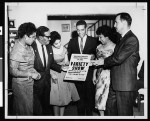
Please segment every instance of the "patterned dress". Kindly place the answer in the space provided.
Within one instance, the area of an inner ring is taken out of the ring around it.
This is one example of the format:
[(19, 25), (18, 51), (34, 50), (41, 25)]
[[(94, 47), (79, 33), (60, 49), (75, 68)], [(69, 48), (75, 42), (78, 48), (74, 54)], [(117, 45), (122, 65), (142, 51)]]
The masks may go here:
[[(55, 74), (58, 79), (57, 78), (57, 83), (54, 83), (53, 79), (51, 77), (51, 85), (50, 100), (50, 104), (52, 105), (63, 106), (68, 105), (71, 101), (75, 101), (79, 100), (79, 96), (76, 88), (74, 84), (75, 83), (68, 82), (63, 80), (65, 76), (66, 72), (61, 71), (63, 72), (60, 73), (56, 72), (57, 71), (50, 70), (51, 75)], [(56, 64), (63, 65), (65, 64), (65, 54), (67, 54), (67, 52), (66, 48), (63, 47), (63, 49), (62, 53), (58, 54), (53, 54), (54, 56), (54, 60), (58, 63)]]
[(29, 71), (37, 71), (33, 68), (34, 64), (34, 56), (35, 58), (34, 52), (32, 48), (33, 47), (28, 47), (28, 50), (27, 48), (22, 46), (19, 42), (20, 41), (16, 41), (16, 42), (10, 54), (10, 59), (9, 57), (10, 65), (10, 75), (11, 73), (13, 77), (12, 80), (12, 89), (14, 98), (13, 102), (13, 106), (14, 112), (16, 115), (33, 115), (33, 79), (24, 76), (24, 73), (26, 73)]
[[(110, 70), (106, 69), (105, 70), (101, 68), (100, 67), (97, 71), (97, 77), (98, 83), (96, 84), (96, 88), (95, 103), (95, 108), (97, 108), (99, 110), (105, 110), (106, 106), (106, 102), (108, 97), (109, 90), (110, 80)], [(100, 44), (97, 48), (97, 57), (100, 58), (105, 58), (109, 56), (113, 53), (115, 45), (116, 44), (111, 44), (106, 47), (102, 47), (104, 46)]]

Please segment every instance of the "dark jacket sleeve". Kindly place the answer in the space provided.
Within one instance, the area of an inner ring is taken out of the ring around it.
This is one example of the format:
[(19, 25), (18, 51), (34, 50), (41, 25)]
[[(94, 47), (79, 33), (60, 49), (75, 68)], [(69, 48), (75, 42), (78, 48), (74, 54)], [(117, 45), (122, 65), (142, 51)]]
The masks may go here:
[(60, 73), (61, 71), (61, 65), (57, 64), (54, 59), (52, 47), (50, 45), (50, 50), (52, 53), (52, 59), (51, 60), (52, 62), (50, 67), (51, 69)]
[(70, 61), (71, 56), (72, 52), (71, 47), (72, 39), (70, 39), (70, 41), (68, 43), (68, 49), (67, 47), (68, 55), (68, 60)]
[(54, 60), (51, 66), (51, 69), (60, 73), (62, 70), (61, 69), (61, 65), (57, 64)]
[(124, 45), (122, 45), (121, 49), (120, 49), (112, 54), (112, 55), (104, 60), (104, 66), (105, 68), (110, 67), (117, 65), (119, 65), (123, 63), (127, 59), (134, 54), (136, 54), (138, 46), (139, 46), (137, 41), (135, 37), (131, 37), (129, 38), (125, 41)]

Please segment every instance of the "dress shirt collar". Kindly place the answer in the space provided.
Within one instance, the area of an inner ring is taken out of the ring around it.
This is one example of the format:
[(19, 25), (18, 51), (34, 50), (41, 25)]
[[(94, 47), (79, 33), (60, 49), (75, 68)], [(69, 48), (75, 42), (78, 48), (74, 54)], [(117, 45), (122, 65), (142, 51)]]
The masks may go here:
[[(36, 38), (35, 42), (37, 43), (37, 46), (41, 46), (42, 45)], [(43, 47), (44, 47), (44, 46), (43, 45)]]
[[(86, 34), (83, 38), (83, 42), (85, 42), (87, 38), (87, 36)], [(78, 40), (82, 41), (81, 40), (81, 39), (78, 35)]]

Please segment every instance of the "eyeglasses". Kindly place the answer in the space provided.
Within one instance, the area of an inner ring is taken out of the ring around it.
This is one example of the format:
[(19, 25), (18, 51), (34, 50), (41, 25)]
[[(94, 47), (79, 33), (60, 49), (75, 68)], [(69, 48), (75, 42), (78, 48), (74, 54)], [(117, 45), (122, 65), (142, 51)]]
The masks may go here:
[(43, 36), (46, 37), (49, 39), (52, 37), (49, 36)]

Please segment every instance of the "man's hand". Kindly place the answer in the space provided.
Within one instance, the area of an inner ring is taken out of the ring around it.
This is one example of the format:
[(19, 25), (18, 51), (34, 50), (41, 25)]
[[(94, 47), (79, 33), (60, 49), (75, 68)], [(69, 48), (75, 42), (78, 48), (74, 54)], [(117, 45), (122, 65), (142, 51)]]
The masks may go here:
[(93, 64), (93, 65), (97, 66), (102, 65), (104, 65), (104, 59), (102, 58), (99, 59), (92, 62)]
[(93, 54), (91, 54), (91, 60), (94, 60), (95, 59), (95, 55)]

